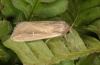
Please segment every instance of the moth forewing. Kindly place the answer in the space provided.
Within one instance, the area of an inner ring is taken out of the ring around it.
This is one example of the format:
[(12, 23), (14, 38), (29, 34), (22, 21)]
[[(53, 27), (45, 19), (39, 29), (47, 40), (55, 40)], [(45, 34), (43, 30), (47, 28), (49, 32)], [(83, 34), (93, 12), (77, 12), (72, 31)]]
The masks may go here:
[(69, 31), (70, 27), (65, 21), (31, 21), (29, 22), (22, 22), (16, 25), (16, 27), (15, 27), (13, 32), (11, 36), (11, 39), (14, 41), (21, 42), (30, 41), (43, 39), (56, 37), (59, 36), (63, 36), (64, 35)]

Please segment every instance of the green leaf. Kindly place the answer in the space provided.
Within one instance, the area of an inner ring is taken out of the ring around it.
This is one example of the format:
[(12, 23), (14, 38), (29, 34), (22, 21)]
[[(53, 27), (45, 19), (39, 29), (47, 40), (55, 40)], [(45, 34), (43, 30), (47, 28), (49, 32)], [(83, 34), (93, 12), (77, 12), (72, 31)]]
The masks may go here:
[(67, 61), (61, 61), (61, 62), (57, 64), (52, 64), (55, 65), (74, 65), (74, 62), (71, 60)]
[(60, 17), (71, 25), (73, 23), (74, 19), (72, 16), (68, 11), (67, 9), (64, 13), (60, 14)]
[(79, 60), (76, 65), (100, 65), (100, 60), (98, 54), (99, 53), (93, 53), (88, 56), (85, 56), (79, 59)]
[[(86, 25), (88, 25), (94, 21), (95, 20), (99, 18), (100, 18), (100, 12), (99, 14), (100, 8), (100, 0), (94, 0), (96, 1), (92, 0), (78, 0), (72, 1), (74, 0), (69, 0), (68, 10), (61, 15), (62, 19), (63, 19), (67, 21), (72, 24), (74, 22), (75, 22), (75, 26), (78, 27)], [(64, 16), (65, 14), (65, 18)]]
[[(33, 64), (37, 62), (39, 60), (37, 58), (31, 50), (28, 45), (24, 42), (20, 43), (12, 41), (12, 40), (9, 39), (3, 42), (4, 46), (6, 46), (6, 47), (11, 49), (12, 50), (17, 54), (20, 59), (21, 61), (22, 59), (22, 63), (25, 64)], [(34, 61), (33, 62), (33, 60), (34, 60)]]
[(100, 20), (98, 20), (96, 21), (87, 27), (87, 29), (91, 31), (92, 32), (96, 33), (98, 36), (100, 40)]
[[(87, 25), (91, 23), (91, 21), (92, 23), (94, 19), (95, 20), (99, 18), (100, 17), (99, 10), (100, 12), (100, 7), (94, 7), (90, 8), (82, 12), (81, 11), (77, 18), (76, 23), (78, 25), (83, 25), (83, 24)], [(94, 11), (95, 11), (95, 12), (94, 13)]]
[[(47, 42), (48, 47), (49, 47), (53, 54), (59, 58), (61, 57), (59, 56), (65, 55), (63, 56), (67, 56), (67, 54), (70, 54), (69, 50), (67, 49), (65, 44), (66, 42), (64, 38), (58, 37), (59, 38), (54, 38)], [(62, 56), (62, 58), (63, 58), (63, 57)]]
[(19, 12), (20, 11), (16, 9), (12, 4), (10, 0), (1, 0), (1, 5), (2, 3), (4, 7), (1, 9), (2, 14), (7, 17), (8, 16), (16, 16)]
[[(51, 3), (57, 0), (38, 0), (38, 2), (49, 3)], [(24, 0), (29, 3), (33, 6), (37, 0)]]
[(81, 35), (81, 37), (83, 40), (88, 49), (89, 52), (100, 52), (100, 41), (93, 37), (85, 35)]
[(14, 24), (18, 24), (18, 23), (23, 21), (26, 20), (26, 19), (23, 13), (18, 14), (16, 17), (15, 17), (13, 21), (14, 21)]
[(1, 21), (3, 17), (0, 11), (0, 19)]
[(11, 25), (9, 21), (3, 20), (4, 21), (0, 21), (0, 39), (7, 35), (11, 30)]
[(12, 65), (20, 62), (19, 58), (17, 56), (14, 52), (7, 48), (0, 42), (0, 64), (4, 65), (8, 65), (9, 62), (9, 65)]
[(86, 1), (82, 0), (77, 0), (81, 3), (79, 3), (82, 8), (80, 8), (81, 11), (92, 7), (99, 6), (100, 4), (100, 0), (94, 0), (96, 1), (92, 0), (88, 0), (90, 1), (84, 0)]
[(3, 4), (2, 5), (0, 1), (0, 10), (4, 7)]
[[(40, 40), (38, 41), (27, 42), (27, 44), (30, 48), (32, 52), (33, 51), (36, 56), (39, 60), (40, 62), (44, 62), (45, 63), (47, 61), (53, 60), (54, 55), (52, 53), (48, 47), (43, 41)], [(48, 61), (48, 63), (49, 63), (49, 62)]]
[(78, 65), (92, 65), (96, 55), (94, 54), (89, 54), (91, 55), (80, 58), (77, 64)]
[(34, 5), (36, 0), (25, 0), (26, 2), (31, 4), (32, 7)]
[(12, 4), (13, 2), (14, 7), (15, 7), (21, 11), (25, 14), (26, 18), (29, 17), (30, 12), (28, 10), (28, 3), (24, 0), (11, 0)]
[[(94, 60), (94, 64), (96, 65), (100, 65), (100, 60), (99, 56), (96, 56)], [(92, 63), (92, 65), (93, 65), (93, 64)]]
[(77, 31), (73, 29), (72, 29), (70, 33), (66, 35), (66, 41), (69, 42), (65, 44), (67, 45), (69, 50), (72, 52), (84, 51), (88, 50), (87, 49), (83, 41), (80, 37)]
[(33, 16), (36, 16), (46, 18), (55, 16), (60, 14), (64, 12), (67, 8), (68, 1), (66, 0), (57, 0), (51, 3), (46, 5), (47, 4), (43, 4), (41, 3), (37, 4), (33, 12)]
[(5, 48), (0, 42), (0, 61), (5, 62), (5, 63), (9, 61), (10, 57), (10, 53), (9, 55), (6, 48), (5, 50)]
[(57, 0), (40, 0), (40, 2), (50, 3), (55, 1)]
[[(54, 0), (56, 1), (52, 0), (53, 1), (44, 0), (36, 1), (38, 0), (31, 1), (33, 0), (12, 0), (13, 5), (18, 9), (22, 11), (27, 19), (28, 20), (30, 20), (34, 18), (34, 16), (39, 17), (45, 18), (52, 17), (53, 17), (60, 14), (64, 12), (67, 8), (68, 1), (66, 0)], [(47, 2), (52, 2), (50, 3), (46, 3)], [(44, 4), (41, 2), (45, 2)]]

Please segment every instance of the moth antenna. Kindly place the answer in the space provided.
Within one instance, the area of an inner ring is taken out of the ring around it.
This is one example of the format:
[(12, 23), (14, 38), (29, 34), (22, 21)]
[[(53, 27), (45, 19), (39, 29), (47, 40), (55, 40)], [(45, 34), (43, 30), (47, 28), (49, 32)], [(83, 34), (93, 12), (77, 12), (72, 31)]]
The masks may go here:
[(67, 38), (65, 34), (63, 38), (65, 39), (66, 43), (67, 42)]
[[(69, 32), (71, 32), (71, 30), (74, 25), (77, 19), (78, 13), (79, 13), (79, 8), (76, 14), (76, 16), (75, 19), (72, 25), (71, 25)], [(79, 7), (80, 8), (80, 7)]]
[(71, 30), (74, 25), (76, 21), (76, 17), (75, 19), (69, 30), (69, 32), (73, 32)]
[(75, 22), (76, 21), (74, 21), (71, 26), (71, 28), (74, 26)]

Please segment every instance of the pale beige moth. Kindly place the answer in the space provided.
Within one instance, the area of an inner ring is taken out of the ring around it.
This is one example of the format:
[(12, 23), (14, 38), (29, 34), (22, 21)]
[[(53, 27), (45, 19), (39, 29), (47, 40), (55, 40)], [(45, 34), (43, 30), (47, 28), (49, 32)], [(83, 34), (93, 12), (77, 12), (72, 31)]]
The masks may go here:
[(44, 39), (56, 37), (65, 35), (70, 29), (70, 28), (69, 24), (64, 21), (27, 21), (29, 22), (25, 21), (23, 22), (22, 22), (16, 25), (16, 27), (15, 27), (11, 36), (11, 38), (13, 41), (20, 42), (30, 41)]

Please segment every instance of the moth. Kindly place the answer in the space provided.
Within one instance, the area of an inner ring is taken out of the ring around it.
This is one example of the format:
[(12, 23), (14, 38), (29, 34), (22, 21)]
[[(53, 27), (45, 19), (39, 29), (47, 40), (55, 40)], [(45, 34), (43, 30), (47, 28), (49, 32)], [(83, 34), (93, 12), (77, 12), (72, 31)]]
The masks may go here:
[(22, 22), (16, 25), (16, 27), (15, 27), (13, 32), (11, 36), (11, 39), (14, 41), (19, 42), (23, 42), (37, 40), (51, 38), (65, 35), (70, 29), (70, 25), (64, 21), (31, 21), (29, 22), (25, 21), (23, 22)]

